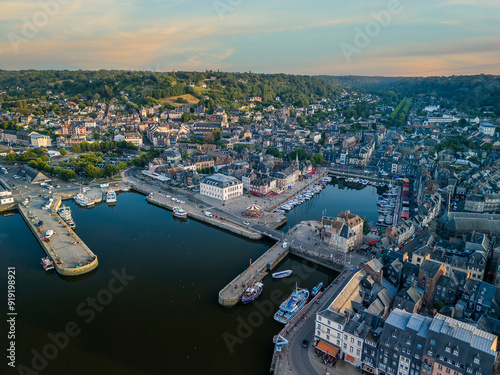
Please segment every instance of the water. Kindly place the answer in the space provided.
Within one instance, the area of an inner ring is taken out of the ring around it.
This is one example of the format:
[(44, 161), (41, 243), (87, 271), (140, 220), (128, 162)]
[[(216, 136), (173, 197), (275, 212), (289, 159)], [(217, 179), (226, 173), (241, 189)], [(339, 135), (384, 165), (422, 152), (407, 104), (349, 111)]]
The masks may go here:
[(323, 215), (326, 211), (326, 216), (336, 217), (341, 212), (349, 210), (353, 213), (365, 218), (374, 225), (377, 225), (378, 215), (377, 197), (383, 193), (387, 189), (382, 187), (365, 186), (358, 184), (346, 183), (345, 181), (333, 179), (322, 191), (311, 199), (296, 207), (292, 210), (286, 213), (287, 221), (287, 225), (282, 229), (287, 230), (303, 220), (320, 220)]
[[(272, 338), (283, 326), (272, 319), (279, 303), (293, 290), (296, 281), (300, 287), (311, 288), (321, 281), (326, 284), (333, 281), (335, 274), (328, 270), (310, 265), (295, 257), (288, 257), (276, 270), (292, 269), (295, 273), (288, 279), (274, 280), (268, 275), (264, 280), (264, 291), (258, 300), (248, 305), (239, 305), (230, 309), (222, 307), (217, 302), (218, 292), (248, 265), (250, 258), (256, 260), (272, 243), (250, 241), (191, 220), (178, 222), (168, 211), (146, 203), (142, 195), (126, 193), (119, 195), (116, 206), (99, 205), (91, 209), (79, 209), (72, 201), (65, 203), (71, 207), (79, 235), (99, 257), (99, 268), (93, 272), (76, 278), (63, 278), (55, 273), (45, 273), (39, 264), (44, 253), (19, 214), (7, 217), (0, 216), (0, 240), (1, 260), (0, 285), (7, 286), (7, 266), (16, 266), (16, 364), (31, 368), (35, 365), (41, 374), (262, 374), (268, 373), (273, 349)], [(61, 350), (52, 345), (48, 335), (64, 331), (68, 324), (78, 334), (60, 342)], [(125, 286), (112, 282), (122, 271), (134, 278)], [(19, 373), (2, 364), (6, 374)], [(0, 304), (6, 306), (6, 293), (1, 293)], [(3, 318), (2, 332), (6, 332), (6, 322)], [(38, 357), (41, 352), (48, 360)]]

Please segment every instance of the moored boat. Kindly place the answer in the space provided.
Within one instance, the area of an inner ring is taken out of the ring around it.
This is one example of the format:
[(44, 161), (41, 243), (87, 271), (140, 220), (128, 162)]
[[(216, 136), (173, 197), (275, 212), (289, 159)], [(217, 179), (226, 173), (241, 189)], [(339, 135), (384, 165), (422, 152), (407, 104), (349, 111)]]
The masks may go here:
[(315, 296), (322, 290), (323, 286), (323, 282), (321, 282), (318, 284), (312, 289), (311, 294), (314, 297)]
[(117, 202), (117, 198), (116, 193), (112, 190), (111, 189), (106, 193), (105, 197), (106, 203), (111, 204), (115, 203)]
[(47, 258), (42, 258), (41, 261), (42, 266), (44, 270), (49, 271), (54, 269), (53, 262), (51, 261)]
[(179, 218), (183, 218), (187, 219), (187, 212), (184, 210), (179, 206), (175, 206), (173, 209), (173, 216)]
[(309, 297), (309, 291), (306, 289), (296, 289), (292, 293), (280, 306), (278, 311), (274, 315), (274, 319), (279, 322), (285, 324), (294, 318), (306, 304)]
[(260, 282), (256, 282), (250, 287), (246, 289), (241, 298), (241, 300), (243, 304), (249, 303), (253, 301), (259, 297), (263, 289), (264, 284)]
[(287, 277), (292, 274), (292, 270), (287, 270), (278, 272), (272, 274), (272, 278), (282, 278)]

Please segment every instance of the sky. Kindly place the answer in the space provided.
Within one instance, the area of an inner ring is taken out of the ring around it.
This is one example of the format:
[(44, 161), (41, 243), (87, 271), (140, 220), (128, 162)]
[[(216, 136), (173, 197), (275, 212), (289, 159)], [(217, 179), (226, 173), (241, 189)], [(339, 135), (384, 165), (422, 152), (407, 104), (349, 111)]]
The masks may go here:
[(384, 76), (430, 76), (476, 74), (500, 74), (500, 0), (362, 0), (358, 1), (334, 0), (120, 0), (0, 0), (0, 69), (113, 69), (161, 71), (184, 70), (194, 71), (217, 70), (235, 72)]

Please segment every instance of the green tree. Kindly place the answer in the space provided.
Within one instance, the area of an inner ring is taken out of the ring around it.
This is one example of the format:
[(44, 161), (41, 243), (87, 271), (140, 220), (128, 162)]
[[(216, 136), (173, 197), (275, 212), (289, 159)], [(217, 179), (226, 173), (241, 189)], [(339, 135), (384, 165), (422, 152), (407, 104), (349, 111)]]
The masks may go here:
[(66, 156), (68, 153), (66, 149), (65, 148), (61, 148), (60, 150), (60, 154), (63, 156)]
[(100, 169), (91, 164), (88, 164), (86, 167), (84, 172), (86, 177), (91, 178), (95, 178), (99, 177), (100, 173)]
[(322, 154), (318, 153), (317, 154), (313, 156), (315, 157), (314, 158), (315, 164), (323, 164), (324, 160), (324, 158)]
[(363, 235), (367, 235), (370, 231), (370, 226), (368, 220), (365, 220), (367, 219), (363, 217)]
[(274, 147), (273, 148), (269, 148), (266, 150), (266, 154), (268, 154), (278, 158), (281, 158), (282, 156), (278, 148)]

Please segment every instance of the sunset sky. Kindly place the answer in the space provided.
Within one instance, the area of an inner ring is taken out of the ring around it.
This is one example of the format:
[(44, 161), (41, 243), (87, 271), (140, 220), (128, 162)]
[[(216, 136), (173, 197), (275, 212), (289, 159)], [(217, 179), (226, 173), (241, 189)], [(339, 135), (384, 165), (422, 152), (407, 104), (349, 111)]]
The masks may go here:
[[(111, 0), (8, 0), (1, 2), (0, 23), (0, 69), (124, 69), (166, 71), (177, 70), (217, 70), (239, 72), (347, 75), (419, 76), (487, 73), (500, 74), (500, 0), (409, 0), (369, 1), (323, 0), (300, 1), (294, 0), (140, 0), (119, 1)], [(376, 19), (375, 13), (384, 15), (380, 24)], [(38, 29), (32, 29), (33, 18)]]

